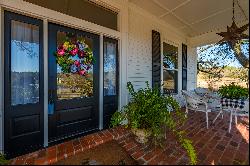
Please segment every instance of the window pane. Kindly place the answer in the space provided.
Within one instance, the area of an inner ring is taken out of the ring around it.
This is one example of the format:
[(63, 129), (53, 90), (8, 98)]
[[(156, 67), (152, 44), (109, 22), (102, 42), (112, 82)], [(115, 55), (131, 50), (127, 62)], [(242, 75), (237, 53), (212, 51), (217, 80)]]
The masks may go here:
[(178, 67), (178, 48), (172, 45), (166, 44), (168, 43), (163, 43), (163, 64), (164, 68), (173, 69), (177, 69)]
[(184, 69), (182, 71), (182, 78), (186, 80), (187, 78), (187, 71), (188, 70)]
[(39, 102), (39, 27), (34, 25), (29, 24), (12, 20), (11, 23), (11, 101), (12, 105), (35, 103)]
[[(57, 96), (58, 100), (66, 99), (79, 98), (88, 97), (92, 97), (93, 95), (93, 66), (92, 68), (87, 76), (82, 76), (78, 74), (68, 73), (63, 73), (60, 66), (58, 64), (57, 67)], [(66, 38), (66, 33), (64, 32), (59, 32), (61, 31), (57, 32), (57, 45), (63, 44)], [(77, 39), (82, 38), (84, 39), (86, 44), (93, 50), (93, 42), (91, 38), (84, 37), (80, 36), (76, 37), (79, 38)], [(78, 56), (74, 56), (72, 59), (76, 60), (79, 59)]]
[(104, 96), (116, 95), (116, 59), (116, 43), (104, 42)]
[(182, 88), (183, 90), (187, 90), (187, 71), (188, 70), (184, 69), (182, 71)]
[(163, 89), (164, 93), (168, 93), (166, 94), (173, 93), (177, 93), (177, 78), (178, 74), (177, 74), (178, 72), (174, 70), (163, 70)]

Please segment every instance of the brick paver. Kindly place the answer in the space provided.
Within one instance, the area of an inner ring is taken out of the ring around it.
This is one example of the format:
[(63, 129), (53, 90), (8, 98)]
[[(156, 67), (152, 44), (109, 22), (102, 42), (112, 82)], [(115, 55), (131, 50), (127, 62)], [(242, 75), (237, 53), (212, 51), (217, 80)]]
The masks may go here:
[[(129, 130), (122, 127), (116, 127), (114, 128), (105, 130), (69, 141), (44, 149), (12, 159), (10, 163), (14, 165), (35, 164), (39, 165), (46, 164), (51, 164), (63, 159), (99, 145), (106, 142), (114, 139), (140, 164), (158, 165), (165, 164), (174, 164), (179, 165), (188, 164), (189, 160), (187, 154), (177, 142), (175, 138), (169, 133), (167, 135), (167, 139), (162, 148), (151, 145), (144, 145), (136, 142), (133, 134)], [(216, 115), (216, 113), (209, 114), (210, 128), (206, 130), (205, 117), (205, 113), (189, 111), (188, 119), (184, 126), (180, 127), (186, 131), (188, 136), (193, 142), (196, 152), (197, 152), (198, 164), (208, 165), (215, 164), (224, 164), (228, 165), (233, 164), (244, 164), (249, 165), (249, 120), (246, 118), (238, 118), (238, 125), (233, 124), (232, 127), (231, 133), (228, 133), (229, 119), (229, 115), (224, 115), (223, 119), (220, 117), (212, 126), (211, 122)]]

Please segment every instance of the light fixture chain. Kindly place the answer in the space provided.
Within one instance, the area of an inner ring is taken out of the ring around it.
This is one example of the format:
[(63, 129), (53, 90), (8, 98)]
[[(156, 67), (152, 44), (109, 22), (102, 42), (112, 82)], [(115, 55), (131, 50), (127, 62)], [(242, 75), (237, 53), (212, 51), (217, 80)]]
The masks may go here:
[(246, 14), (239, 3), (239, 0), (237, 0), (237, 4), (239, 7), (244, 16), (247, 21), (248, 19)]
[(234, 10), (235, 9), (234, 6), (235, 2), (234, 4), (235, 1), (233, 0), (233, 15), (232, 20), (235, 21)]

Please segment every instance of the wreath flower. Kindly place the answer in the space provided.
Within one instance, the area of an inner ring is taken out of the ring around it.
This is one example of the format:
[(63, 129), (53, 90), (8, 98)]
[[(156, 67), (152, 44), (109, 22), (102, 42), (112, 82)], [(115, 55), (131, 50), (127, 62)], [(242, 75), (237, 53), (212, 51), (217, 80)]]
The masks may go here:
[(89, 70), (91, 70), (95, 60), (94, 58), (92, 49), (87, 45), (83, 39), (75, 39), (71, 40), (67, 37), (63, 44), (59, 45), (57, 48), (57, 50), (54, 55), (56, 56), (56, 60), (57, 64), (61, 67), (62, 71), (62, 72), (67, 73), (79, 74), (80, 75), (85, 76), (88, 74)]

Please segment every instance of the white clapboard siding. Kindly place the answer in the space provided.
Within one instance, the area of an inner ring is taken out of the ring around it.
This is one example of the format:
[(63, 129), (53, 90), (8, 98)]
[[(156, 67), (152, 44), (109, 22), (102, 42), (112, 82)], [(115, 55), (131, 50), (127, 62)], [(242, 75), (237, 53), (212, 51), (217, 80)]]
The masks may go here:
[[(146, 86), (145, 81), (149, 81), (150, 87), (152, 84), (152, 30), (156, 30), (156, 31), (160, 32), (161, 38), (161, 42), (165, 42), (173, 45), (178, 47), (178, 76), (179, 80), (178, 87), (178, 91), (180, 91), (182, 86), (181, 85), (181, 66), (182, 62), (181, 61), (182, 57), (181, 46), (182, 43), (186, 43), (186, 38), (183, 37), (170, 30), (165, 26), (156, 21), (157, 20), (148, 16), (145, 12), (138, 8), (130, 4), (129, 9), (129, 23), (128, 27), (129, 31), (128, 36), (128, 44), (127, 67), (127, 75), (128, 81), (131, 81), (137, 87), (142, 87), (142, 88)], [(188, 86), (193, 89), (196, 82), (194, 79), (196, 74), (194, 69), (196, 65), (195, 61), (197, 56), (193, 56), (193, 52), (189, 50), (188, 59)]]

